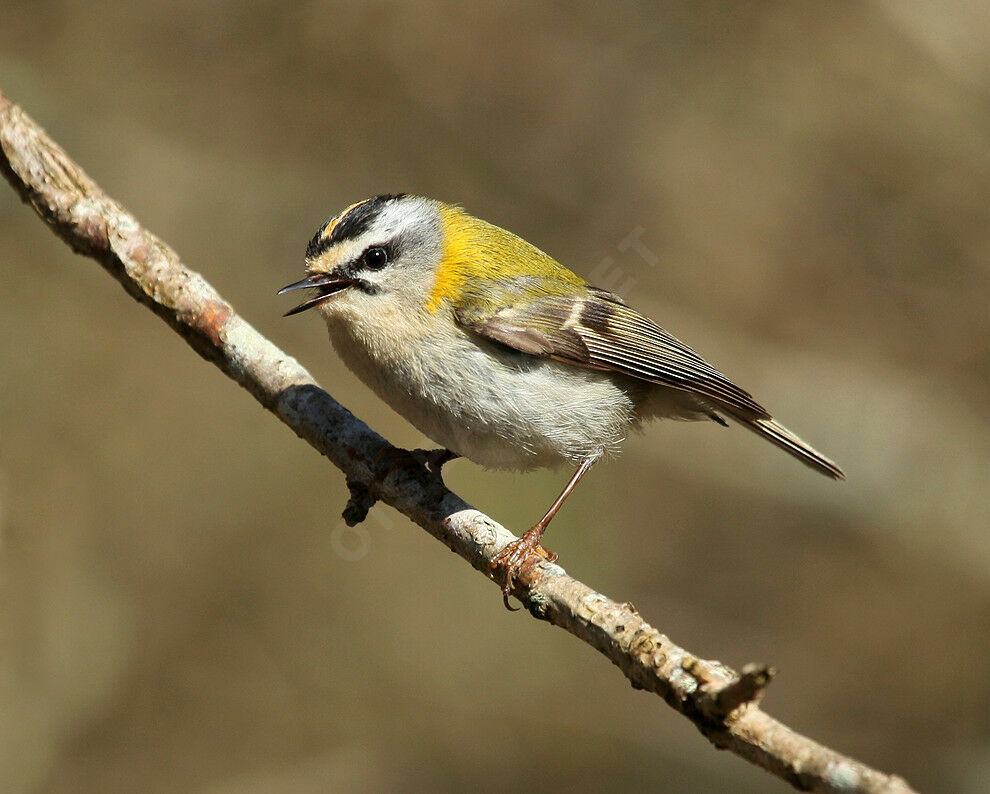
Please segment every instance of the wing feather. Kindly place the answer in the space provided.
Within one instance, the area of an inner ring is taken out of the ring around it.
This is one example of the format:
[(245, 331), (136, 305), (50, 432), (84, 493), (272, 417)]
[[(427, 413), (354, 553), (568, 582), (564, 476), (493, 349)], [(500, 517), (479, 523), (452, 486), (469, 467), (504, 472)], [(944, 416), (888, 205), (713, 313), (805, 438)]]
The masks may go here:
[(552, 295), (534, 296), (493, 313), (479, 307), (456, 311), (455, 316), (463, 326), (481, 335), (529, 354), (547, 356), (581, 366), (617, 372), (639, 379), (698, 394), (753, 419), (769, 418), (769, 413), (747, 392), (736, 385), (689, 347), (655, 323), (624, 304), (622, 300), (607, 291), (589, 287), (582, 296)]

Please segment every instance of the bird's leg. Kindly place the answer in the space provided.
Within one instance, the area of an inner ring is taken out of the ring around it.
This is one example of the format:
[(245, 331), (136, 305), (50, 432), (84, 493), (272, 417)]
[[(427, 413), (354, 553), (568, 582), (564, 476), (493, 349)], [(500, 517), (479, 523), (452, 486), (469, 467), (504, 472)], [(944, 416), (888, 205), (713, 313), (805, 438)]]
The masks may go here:
[(503, 600), (507, 609), (514, 611), (507, 601), (515, 581), (527, 560), (531, 560), (534, 554), (541, 558), (553, 563), (559, 558), (557, 554), (544, 548), (541, 544), (542, 537), (551, 521), (573, 489), (599, 457), (595, 456), (584, 459), (570, 480), (539, 522), (524, 533), (520, 538), (509, 543), (499, 551), (491, 561), (489, 568), (493, 574), (500, 570), (503, 574), (502, 586)]

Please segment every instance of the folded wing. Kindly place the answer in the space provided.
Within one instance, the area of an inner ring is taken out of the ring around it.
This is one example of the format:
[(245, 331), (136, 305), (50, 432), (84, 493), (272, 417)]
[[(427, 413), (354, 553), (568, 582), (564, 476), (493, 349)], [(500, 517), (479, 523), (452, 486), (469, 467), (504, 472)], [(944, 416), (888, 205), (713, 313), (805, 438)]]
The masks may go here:
[(466, 309), (456, 312), (457, 319), (465, 328), (526, 353), (551, 357), (581, 366), (618, 372), (643, 380), (694, 393), (755, 418), (769, 418), (769, 413), (746, 392), (709, 364), (696, 352), (652, 321), (625, 305), (619, 298), (604, 290), (589, 288), (583, 296), (545, 295), (519, 302), (496, 312), (487, 312), (482, 308)]
[[(731, 381), (688, 346), (652, 321), (625, 305), (620, 298), (604, 290), (588, 287), (582, 295), (550, 294), (531, 296), (493, 312), (486, 301), (457, 310), (455, 316), (460, 324), (471, 331), (525, 353), (548, 357), (580, 366), (619, 373), (664, 386), (696, 394), (746, 427), (826, 476), (843, 480), (844, 474), (837, 465), (777, 422), (749, 393)], [(721, 421), (713, 411), (712, 418)]]

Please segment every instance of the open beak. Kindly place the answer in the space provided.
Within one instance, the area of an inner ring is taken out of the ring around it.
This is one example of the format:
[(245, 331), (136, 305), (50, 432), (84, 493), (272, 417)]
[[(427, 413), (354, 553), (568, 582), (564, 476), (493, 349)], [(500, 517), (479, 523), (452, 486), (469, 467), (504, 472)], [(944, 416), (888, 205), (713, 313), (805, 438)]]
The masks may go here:
[(305, 301), (286, 312), (284, 316), (288, 316), (296, 314), (318, 305), (329, 299), (338, 293), (351, 286), (354, 282), (349, 279), (335, 279), (330, 274), (316, 273), (280, 289), (277, 294), (281, 295), (298, 289), (316, 289), (320, 291), (318, 295)]

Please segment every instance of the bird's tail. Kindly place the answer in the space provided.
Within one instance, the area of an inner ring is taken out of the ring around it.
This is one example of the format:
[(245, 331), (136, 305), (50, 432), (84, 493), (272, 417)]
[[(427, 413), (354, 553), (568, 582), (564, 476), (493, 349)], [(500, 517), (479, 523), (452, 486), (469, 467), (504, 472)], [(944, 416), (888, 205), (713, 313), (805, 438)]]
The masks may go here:
[(811, 468), (833, 479), (845, 479), (845, 474), (839, 466), (816, 450), (782, 425), (771, 418), (753, 418), (727, 411), (723, 405), (723, 410), (747, 428), (784, 450)]

